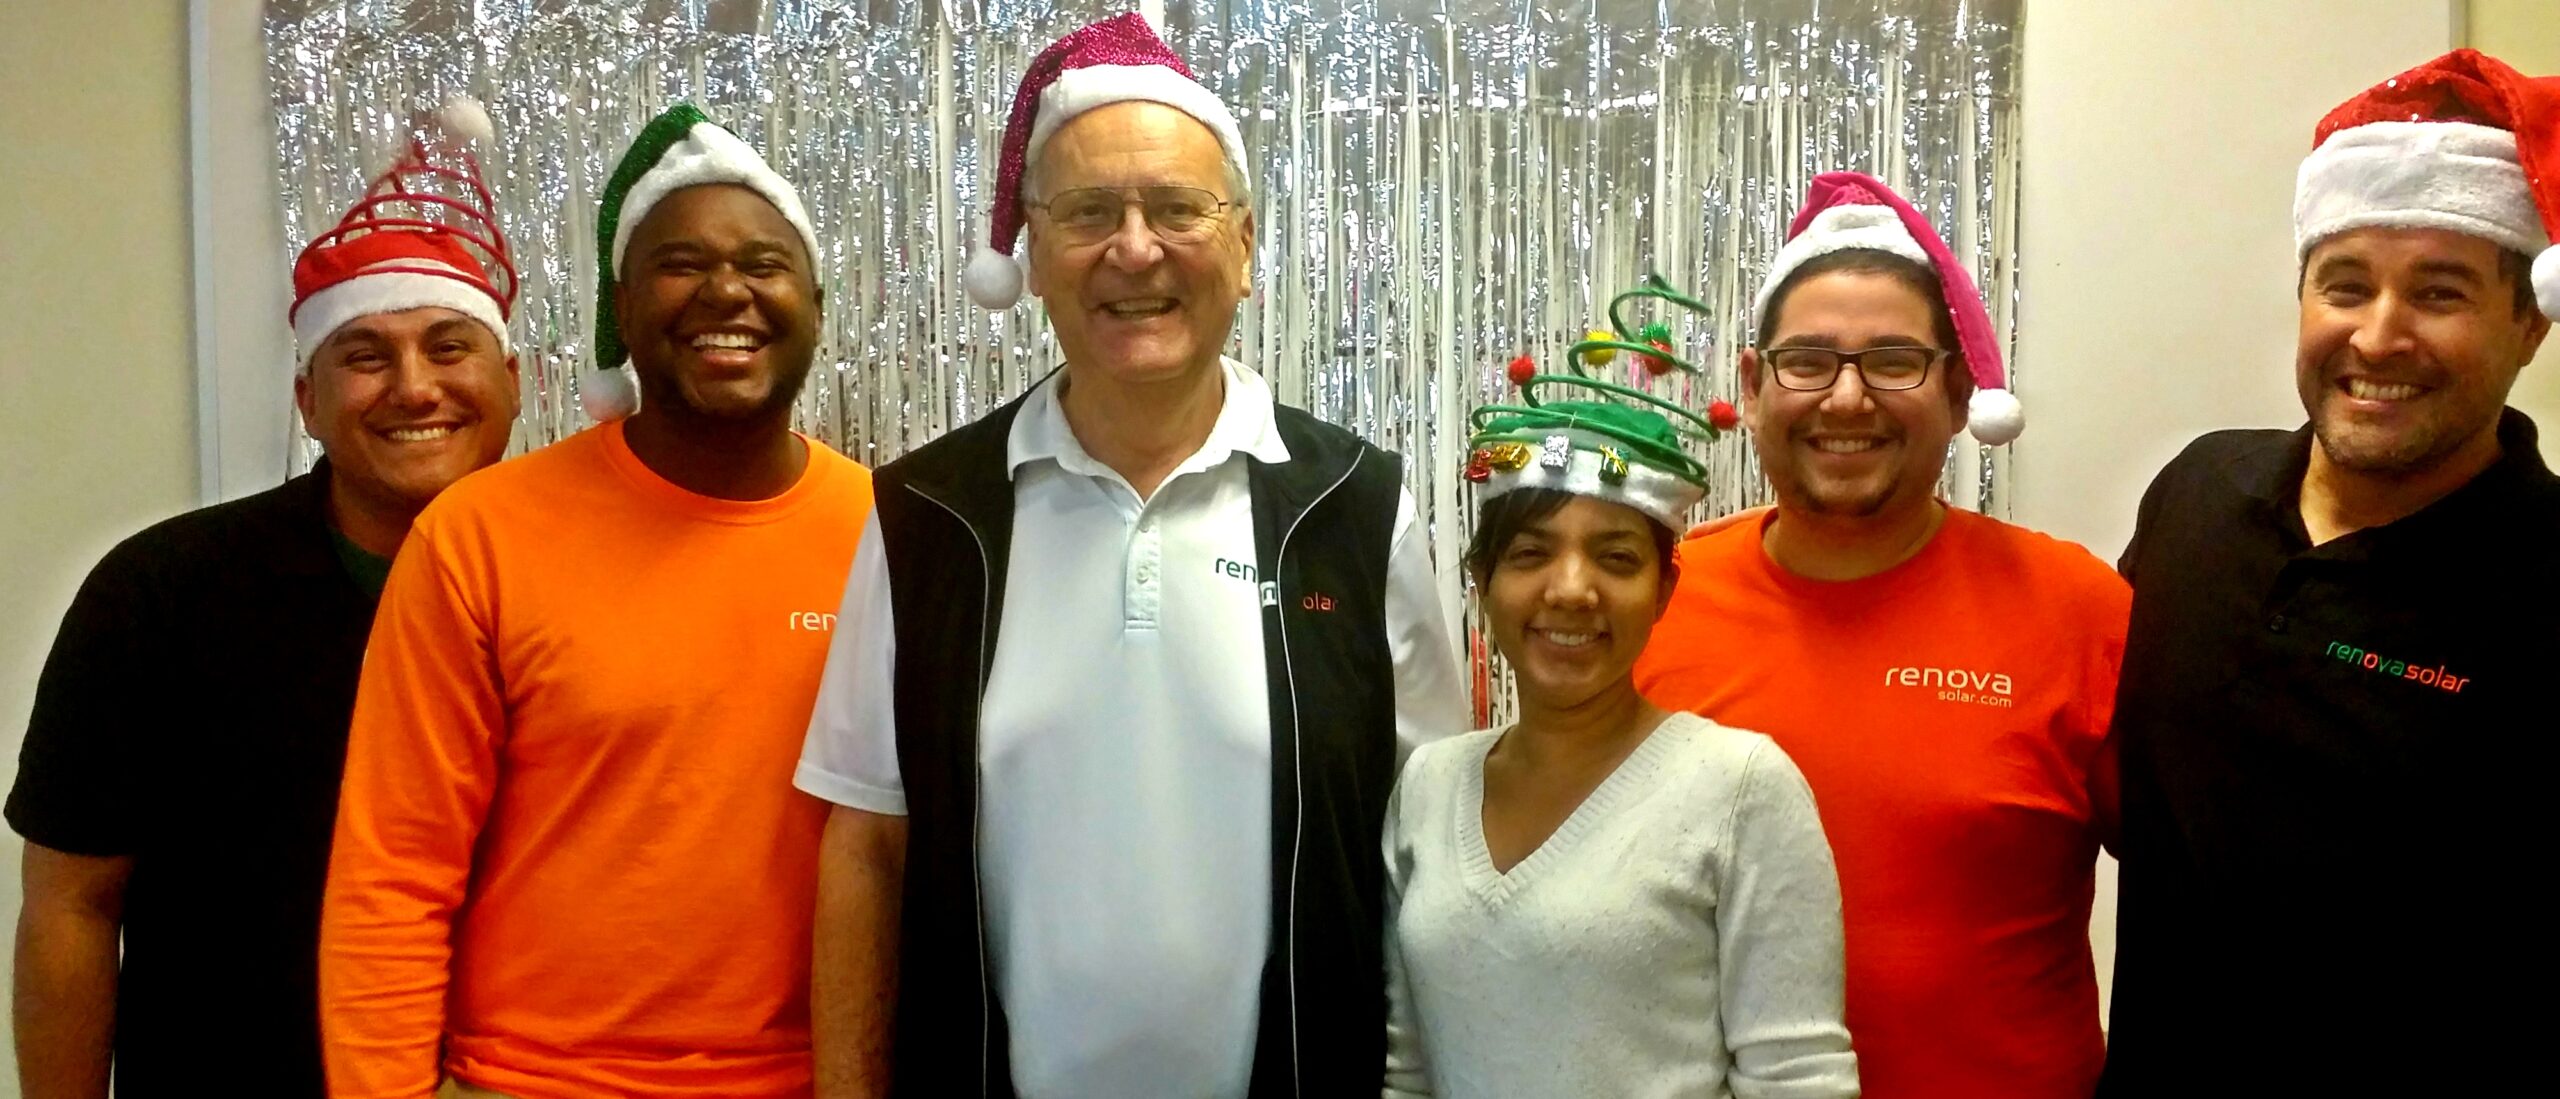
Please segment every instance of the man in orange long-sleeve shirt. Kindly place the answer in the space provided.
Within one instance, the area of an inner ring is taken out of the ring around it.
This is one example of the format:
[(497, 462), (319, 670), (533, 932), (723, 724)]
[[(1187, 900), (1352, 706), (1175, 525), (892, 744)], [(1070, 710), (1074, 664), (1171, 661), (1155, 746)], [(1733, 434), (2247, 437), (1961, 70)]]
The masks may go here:
[[(611, 306), (598, 325), (603, 373), (585, 377), (581, 393), (603, 425), (461, 482), (419, 519), (383, 596), (358, 693), (321, 934), (321, 1019), (331, 1093), (344, 1099), (399, 1097), (803, 1096), (811, 1086), (806, 990), (821, 806), (789, 786), (844, 579), (871, 500), (868, 470), (788, 430), (791, 408), (812, 361), (819, 308), (814, 235), (797, 195), (748, 146), (686, 106), (649, 124), (608, 187), (598, 244)], [(626, 349), (639, 384), (612, 369)]]
[(1820, 176), (1760, 295), (1760, 342), (1741, 359), (1748, 425), (1779, 502), (1774, 514), (1685, 541), (1676, 593), (1637, 670), (1637, 685), (1654, 701), (1776, 738), (1811, 785), (1839, 870), (1846, 942), (1848, 1020), (1865, 1094), (1876, 1099), (2087, 1099), (2104, 1055), (2088, 929), (2096, 853), (2114, 800), (2104, 747), (2131, 596), (2124, 582), (2085, 549), (1946, 505), (1935, 491), (1950, 438), (1969, 423), (1982, 441), (2003, 442), (2022, 426), (1980, 298), (1931, 226), (1879, 181), (1845, 172)]

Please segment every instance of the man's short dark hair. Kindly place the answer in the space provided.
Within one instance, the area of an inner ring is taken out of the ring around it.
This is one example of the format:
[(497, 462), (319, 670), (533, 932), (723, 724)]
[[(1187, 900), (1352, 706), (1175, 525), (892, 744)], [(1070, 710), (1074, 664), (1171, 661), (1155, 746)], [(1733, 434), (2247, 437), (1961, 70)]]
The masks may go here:
[[(1482, 502), (1474, 532), (1463, 561), (1479, 589), (1487, 588), (1492, 570), (1509, 543), (1527, 527), (1556, 513), (1579, 495), (1559, 488), (1521, 488)], [(1645, 517), (1659, 560), (1664, 591), (1676, 585), (1679, 571), (1674, 554), (1675, 531), (1649, 515)]]
[(2529, 317), (2538, 312), (2539, 307), (2532, 282), (2532, 258), (2523, 252), (2501, 247), (2499, 270), (2509, 281), (2513, 289), (2513, 308), (2517, 317)]
[(1936, 272), (1931, 267), (1892, 252), (1867, 248), (1849, 248), (1820, 255), (1798, 266), (1783, 279), (1771, 295), (1766, 312), (1757, 319), (1757, 346), (1766, 349), (1775, 335), (1775, 324), (1789, 295), (1803, 282), (1826, 274), (1847, 273), (1885, 275), (1921, 296), (1931, 309), (1933, 342), (1951, 353), (1943, 365), (1943, 385), (1955, 409), (1965, 409), (1974, 387), (1970, 369), (1963, 361), (1953, 319)]

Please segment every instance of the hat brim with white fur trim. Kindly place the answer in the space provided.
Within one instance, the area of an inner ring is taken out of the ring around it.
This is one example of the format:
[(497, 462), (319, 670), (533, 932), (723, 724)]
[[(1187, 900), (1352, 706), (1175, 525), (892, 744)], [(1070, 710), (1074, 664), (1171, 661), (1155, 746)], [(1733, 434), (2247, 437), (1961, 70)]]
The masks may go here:
[(975, 247), (963, 273), (963, 288), (982, 309), (1003, 310), (1019, 302), (1025, 279), (1023, 269), (1013, 257), (1023, 226), (1022, 182), (1048, 140), (1071, 119), (1109, 104), (1136, 101), (1158, 102), (1192, 116), (1214, 134), (1226, 159), (1242, 174), (1249, 170), (1241, 130), (1231, 110), (1202, 84), (1138, 13), (1127, 13), (1080, 28), (1047, 47), (1027, 67), (1012, 102), (990, 198), (989, 242)]
[(1777, 291), (1796, 270), (1819, 256), (1855, 249), (1881, 251), (1920, 263), (1935, 275), (1958, 343), (1956, 347), (1975, 389), (1968, 403), (1967, 430), (1984, 446), (1999, 446), (2013, 441), (2024, 431), (2023, 405), (2009, 389), (2004, 360), (1985, 302), (1972, 278), (1928, 220), (1903, 197), (1872, 176), (1854, 172), (1824, 172), (1813, 179), (1805, 203), (1791, 223), (1790, 236), (1774, 258), (1755, 297), (1754, 318), (1765, 323)]
[(427, 117), (424, 131), (437, 141), (411, 139), (372, 178), (365, 193), (330, 228), (314, 237), (296, 257), (293, 272), (295, 299), (287, 318), (295, 337), (297, 370), (307, 370), (320, 348), (345, 325), (362, 317), (433, 307), (454, 310), (488, 329), (502, 356), (510, 351), (508, 319), (518, 286), (511, 255), (471, 147), (492, 141), (494, 130), (485, 107), (466, 97), (455, 97)]
[(2435, 229), (2477, 237), (2532, 258), (2529, 271), (2536, 303), (2547, 318), (2560, 315), (2560, 161), (2560, 77), (2527, 77), (2498, 59), (2460, 48), (2413, 68), (2352, 97), (2324, 116), (2315, 129), (2315, 146), (2298, 171), (2293, 221), (2299, 260), (2331, 236), (2364, 228)]
[(796, 231), (812, 264), (820, 254), (814, 226), (797, 191), (750, 146), (689, 103), (678, 103), (647, 123), (621, 159), (604, 191), (597, 227), (599, 274), (595, 364), (580, 380), (580, 401), (590, 417), (599, 421), (623, 418), (638, 410), (638, 387), (627, 365), (629, 352), (622, 340), (614, 298), (623, 259), (633, 233), (659, 203), (676, 192), (696, 185), (725, 184), (743, 186), (768, 201)]

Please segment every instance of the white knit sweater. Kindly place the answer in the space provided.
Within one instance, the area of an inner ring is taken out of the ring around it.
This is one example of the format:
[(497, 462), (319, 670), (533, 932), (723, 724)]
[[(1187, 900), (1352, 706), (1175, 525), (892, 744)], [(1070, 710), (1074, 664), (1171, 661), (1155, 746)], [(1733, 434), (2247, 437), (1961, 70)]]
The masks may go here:
[(1388, 815), (1390, 1045), (1384, 1095), (1490, 1099), (1831, 1099), (1858, 1095), (1856, 1066), (1843, 1016), (1842, 929), (1836, 872), (1809, 790), (1791, 760), (1768, 738), (1677, 713), (1663, 722), (1541, 845), (1506, 874), (1495, 871), (1482, 834), (1483, 763), (1501, 730), (1486, 730), (1424, 746), (1407, 762)]

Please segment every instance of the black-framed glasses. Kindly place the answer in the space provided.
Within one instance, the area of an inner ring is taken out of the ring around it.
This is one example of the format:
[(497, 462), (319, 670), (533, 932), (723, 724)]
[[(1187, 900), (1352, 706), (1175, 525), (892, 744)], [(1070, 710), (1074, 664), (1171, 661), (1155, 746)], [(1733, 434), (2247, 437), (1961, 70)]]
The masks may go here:
[(1237, 205), (1201, 188), (1182, 186), (1148, 186), (1128, 188), (1078, 188), (1055, 193), (1045, 202), (1029, 202), (1026, 206), (1043, 211), (1053, 226), (1075, 243), (1093, 243), (1109, 237), (1122, 226), (1126, 209), (1133, 204), (1141, 207), (1148, 227), (1163, 240), (1174, 243), (1195, 243), (1208, 239), (1223, 222), (1229, 209)]
[(1762, 353), (1780, 387), (1798, 391), (1821, 391), (1833, 387), (1843, 366), (1857, 370), (1866, 389), (1881, 391), (1901, 391), (1922, 386), (1930, 369), (1951, 355), (1949, 350), (1920, 346), (1884, 346), (1850, 352), (1818, 347), (1780, 347)]

